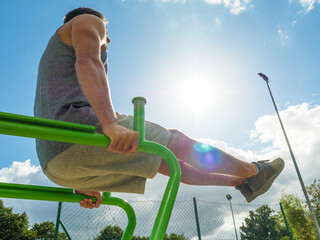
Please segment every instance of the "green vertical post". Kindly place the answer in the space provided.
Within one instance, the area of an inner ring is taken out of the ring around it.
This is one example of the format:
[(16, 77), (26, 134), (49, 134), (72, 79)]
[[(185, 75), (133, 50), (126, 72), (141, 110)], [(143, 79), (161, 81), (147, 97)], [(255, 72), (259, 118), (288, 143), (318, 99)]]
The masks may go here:
[(134, 120), (133, 127), (134, 131), (140, 132), (139, 133), (139, 142), (143, 142), (145, 139), (145, 111), (144, 106), (146, 103), (146, 99), (142, 97), (137, 97), (133, 99), (132, 102), (134, 105)]
[(170, 171), (170, 177), (163, 197), (161, 203), (154, 225), (152, 232), (150, 236), (150, 240), (160, 240), (164, 238), (166, 231), (170, 218), (180, 183), (181, 177), (181, 169), (178, 161), (174, 154), (170, 150), (163, 146), (157, 143), (145, 140), (145, 128), (144, 105), (146, 104), (146, 100), (141, 97), (137, 97), (132, 100), (134, 107), (134, 130), (139, 132), (139, 146), (138, 150), (142, 152), (152, 153), (157, 155), (161, 158), (165, 160), (169, 167)]
[(122, 240), (129, 240), (132, 238), (136, 225), (136, 216), (134, 210), (130, 204), (126, 201), (122, 199), (116, 197), (112, 197), (110, 192), (104, 192), (102, 195), (103, 202), (101, 203), (104, 204), (109, 204), (112, 202), (116, 203), (116, 205), (120, 207), (126, 212), (128, 219), (127, 227), (126, 228), (121, 239)]
[(58, 207), (56, 222), (55, 231), (54, 240), (58, 240), (59, 230), (60, 216), (61, 214), (62, 202), (59, 202)]
[(283, 208), (281, 201), (279, 204), (280, 204), (280, 208), (283, 216), (287, 231), (289, 238), (291, 240), (293, 239), (290, 231), (289, 226), (287, 222)]
[(197, 198), (193, 197), (194, 206), (195, 214), (196, 222), (198, 237), (199, 240), (201, 240), (200, 224), (199, 223), (198, 213), (196, 199)]

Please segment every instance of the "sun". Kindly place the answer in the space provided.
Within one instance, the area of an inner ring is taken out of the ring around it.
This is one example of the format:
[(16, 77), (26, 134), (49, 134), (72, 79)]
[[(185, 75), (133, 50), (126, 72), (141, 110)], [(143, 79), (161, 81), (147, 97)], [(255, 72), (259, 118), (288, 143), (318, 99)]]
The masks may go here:
[(180, 84), (177, 96), (180, 106), (184, 108), (188, 112), (196, 113), (198, 114), (208, 110), (215, 105), (214, 101), (216, 97), (217, 93), (217, 89), (213, 86), (212, 82), (204, 78), (201, 79), (197, 78), (192, 79), (188, 79), (187, 81), (181, 81)]

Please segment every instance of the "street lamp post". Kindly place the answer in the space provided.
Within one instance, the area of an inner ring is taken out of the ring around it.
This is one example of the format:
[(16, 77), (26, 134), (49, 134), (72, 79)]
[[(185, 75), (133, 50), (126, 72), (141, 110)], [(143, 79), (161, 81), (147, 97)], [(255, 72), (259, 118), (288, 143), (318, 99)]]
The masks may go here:
[(233, 220), (234, 228), (235, 232), (236, 240), (238, 240), (238, 237), (236, 229), (235, 221), (233, 212), (232, 203), (231, 202), (232, 198), (230, 194), (227, 194), (226, 197), (227, 199), (230, 203), (231, 211)]
[(265, 75), (262, 73), (258, 73), (259, 76), (266, 82), (272, 101), (279, 120), (286, 141), (288, 146), (295, 169), (298, 176), (299, 181), (305, 197), (307, 205), (309, 209), (314, 224), (318, 239), (320, 239), (320, 230), (315, 213), (310, 202), (309, 197), (306, 190), (301, 174), (294, 155), (288, 138), (281, 119), (274, 99), (271, 90), (269, 86), (269, 78)]

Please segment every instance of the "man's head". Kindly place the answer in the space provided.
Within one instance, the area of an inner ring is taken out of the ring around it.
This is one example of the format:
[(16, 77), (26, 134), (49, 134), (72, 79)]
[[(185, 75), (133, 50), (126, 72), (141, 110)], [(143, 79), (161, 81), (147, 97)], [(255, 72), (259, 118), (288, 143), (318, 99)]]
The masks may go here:
[(99, 12), (93, 9), (85, 7), (80, 7), (75, 9), (74, 9), (67, 13), (64, 18), (64, 24), (71, 20), (73, 18), (79, 15), (84, 14), (89, 14), (94, 15), (98, 17), (104, 21), (105, 22), (106, 22), (105, 17)]

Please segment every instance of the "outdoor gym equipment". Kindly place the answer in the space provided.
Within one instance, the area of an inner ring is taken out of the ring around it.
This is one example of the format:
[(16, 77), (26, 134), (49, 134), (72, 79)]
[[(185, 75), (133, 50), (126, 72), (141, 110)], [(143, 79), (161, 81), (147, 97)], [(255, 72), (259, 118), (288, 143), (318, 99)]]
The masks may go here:
[[(95, 133), (95, 127), (86, 125), (53, 120), (0, 112), (0, 134), (19, 136), (56, 141), (105, 147), (109, 145), (110, 139), (102, 134)], [(170, 176), (150, 238), (152, 240), (162, 240), (165, 234), (179, 187), (181, 178), (181, 170), (177, 159), (171, 151), (165, 147), (157, 143), (145, 140), (145, 116), (144, 107), (146, 100), (141, 97), (137, 97), (132, 100), (134, 107), (134, 131), (139, 132), (139, 146), (138, 151), (155, 154), (165, 160), (169, 166), (170, 170)], [(48, 187), (7, 183), (0, 183), (0, 197), (9, 198), (37, 200), (78, 203), (84, 198), (91, 198), (94, 202), (96, 198), (73, 193), (73, 189), (52, 187)], [(136, 223), (136, 217), (133, 208), (125, 200), (115, 197), (111, 197), (111, 193), (104, 193), (102, 197), (104, 201), (100, 204), (119, 206), (125, 211), (128, 217), (128, 224), (124, 232), (122, 239), (129, 240), (133, 235)]]

